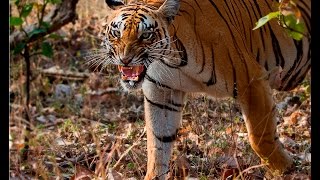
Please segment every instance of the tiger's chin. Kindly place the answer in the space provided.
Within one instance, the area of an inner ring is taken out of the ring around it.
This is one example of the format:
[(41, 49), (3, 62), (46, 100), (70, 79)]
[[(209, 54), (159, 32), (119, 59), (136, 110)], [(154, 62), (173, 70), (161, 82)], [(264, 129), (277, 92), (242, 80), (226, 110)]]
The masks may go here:
[(136, 90), (141, 89), (145, 74), (146, 74), (146, 67), (142, 65), (134, 66), (124, 66), (118, 65), (118, 69), (120, 73), (121, 78), (120, 82), (123, 88), (128, 91), (132, 91)]

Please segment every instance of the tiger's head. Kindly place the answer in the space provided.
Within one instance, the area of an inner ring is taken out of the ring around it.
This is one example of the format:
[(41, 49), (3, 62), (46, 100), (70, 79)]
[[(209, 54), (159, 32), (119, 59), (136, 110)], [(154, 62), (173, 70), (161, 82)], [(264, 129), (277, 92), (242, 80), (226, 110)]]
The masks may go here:
[(141, 88), (144, 77), (150, 64), (162, 58), (167, 53), (170, 48), (170, 38), (168, 30), (168, 27), (172, 22), (179, 9), (179, 0), (167, 0), (163, 1), (155, 0), (151, 2), (132, 2), (124, 3), (123, 0), (106, 0), (106, 2), (111, 9), (110, 13), (106, 18), (101, 35), (102, 37), (102, 49), (104, 57), (99, 64), (103, 65), (112, 64), (117, 65), (121, 75), (121, 85), (127, 90), (133, 90)]

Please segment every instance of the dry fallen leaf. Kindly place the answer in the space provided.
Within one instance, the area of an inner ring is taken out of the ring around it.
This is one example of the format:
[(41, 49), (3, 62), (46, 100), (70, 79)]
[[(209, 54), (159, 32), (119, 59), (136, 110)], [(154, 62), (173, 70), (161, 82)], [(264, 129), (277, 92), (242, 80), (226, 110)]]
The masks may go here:
[(227, 127), (225, 131), (227, 135), (228, 134), (231, 134), (233, 130), (232, 131), (232, 127)]
[(292, 126), (293, 125), (297, 124), (299, 120), (303, 117), (303, 113), (302, 113), (299, 111), (295, 111), (288, 117), (283, 117), (284, 121), (284, 125)]
[(108, 180), (122, 180), (123, 179), (122, 174), (121, 174), (110, 168), (109, 167), (108, 174)]
[(75, 173), (71, 178), (71, 180), (91, 180), (93, 177), (94, 173), (87, 168), (81, 165), (76, 165), (75, 168)]
[(290, 175), (286, 175), (284, 178), (283, 176), (283, 180), (311, 180), (311, 177), (305, 174), (294, 174)]

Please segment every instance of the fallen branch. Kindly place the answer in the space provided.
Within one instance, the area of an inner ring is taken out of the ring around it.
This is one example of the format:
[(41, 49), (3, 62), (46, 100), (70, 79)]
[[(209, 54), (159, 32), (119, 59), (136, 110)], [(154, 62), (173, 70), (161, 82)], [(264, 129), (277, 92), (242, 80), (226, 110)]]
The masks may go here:
[(112, 87), (105, 89), (101, 90), (103, 89), (96, 90), (94, 91), (90, 90), (87, 92), (85, 93), (88, 95), (100, 96), (111, 93), (115, 93), (120, 92), (120, 89), (118, 88), (110, 88)]
[(12, 117), (14, 121), (18, 121), (19, 123), (19, 121), (26, 124), (26, 125), (30, 127), (31, 126), (33, 125), (27, 120), (23, 118), (16, 116), (14, 116)]
[(42, 74), (48, 76), (56, 76), (67, 79), (78, 80), (83, 80), (89, 77), (89, 73), (84, 73), (68, 71), (63, 70), (58, 68), (59, 67), (54, 66), (54, 67), (48, 69), (44, 69), (38, 68), (37, 70)]

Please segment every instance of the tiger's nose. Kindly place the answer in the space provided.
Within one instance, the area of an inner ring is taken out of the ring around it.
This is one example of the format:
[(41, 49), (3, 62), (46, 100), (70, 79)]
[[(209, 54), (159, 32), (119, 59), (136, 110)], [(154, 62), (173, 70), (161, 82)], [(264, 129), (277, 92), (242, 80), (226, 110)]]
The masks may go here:
[(121, 62), (125, 65), (128, 65), (132, 60), (134, 58), (130, 56), (129, 58), (128, 56), (126, 57), (121, 58)]

